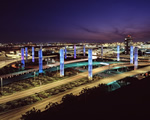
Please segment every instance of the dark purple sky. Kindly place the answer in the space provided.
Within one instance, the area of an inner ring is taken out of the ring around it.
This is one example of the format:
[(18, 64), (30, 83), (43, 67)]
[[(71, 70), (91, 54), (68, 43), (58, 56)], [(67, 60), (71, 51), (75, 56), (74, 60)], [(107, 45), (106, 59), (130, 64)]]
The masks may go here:
[(129, 34), (133, 36), (134, 41), (150, 41), (150, 0), (33, 0), (0, 0), (0, 42), (26, 42), (30, 41), (33, 42), (85, 42), (83, 41), (90, 42), (108, 42), (123, 41), (125, 36)]

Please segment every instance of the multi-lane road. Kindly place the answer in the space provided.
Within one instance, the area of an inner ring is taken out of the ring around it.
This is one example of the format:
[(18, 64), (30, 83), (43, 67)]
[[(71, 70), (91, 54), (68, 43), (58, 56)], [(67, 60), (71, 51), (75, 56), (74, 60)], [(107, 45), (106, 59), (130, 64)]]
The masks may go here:
[(3, 120), (16, 120), (20, 119), (21, 115), (25, 113), (26, 111), (31, 110), (34, 106), (36, 109), (40, 109), (41, 111), (45, 110), (45, 106), (50, 102), (60, 102), (62, 98), (65, 94), (73, 93), (74, 95), (78, 95), (80, 91), (84, 88), (90, 88), (94, 86), (97, 86), (99, 84), (103, 84), (101, 83), (107, 84), (111, 82), (119, 80), (128, 76), (133, 76), (135, 75), (144, 73), (149, 71), (150, 70), (150, 66), (149, 66), (147, 67), (146, 67), (139, 69), (128, 72), (127, 72), (113, 76), (106, 78), (100, 80), (93, 83), (83, 85), (72, 89), (61, 93), (53, 96), (49, 98), (47, 98), (34, 104), (21, 107), (7, 112), (3, 113), (0, 114), (0, 119)]
[[(7, 60), (0, 61), (0, 68), (2, 68), (7, 65), (20, 61), (21, 61), (21, 58), (13, 58), (15, 59)], [(43, 56), (43, 58), (54, 57), (58, 56), (56, 55), (53, 55), (49, 56)], [(32, 59), (32, 56), (31, 56), (29, 57), (28, 58), (28, 59)], [(35, 59), (38, 59), (38, 57), (35, 57)]]
[[(20, 118), (22, 114), (34, 107), (38, 109), (44, 110), (45, 106), (50, 102), (59, 102), (64, 95), (69, 93), (78, 94), (84, 88), (89, 88), (95, 86), (102, 83), (106, 84), (111, 82), (119, 80), (128, 76), (133, 76), (139, 74), (145, 73), (149, 71), (150, 69), (150, 67), (143, 67), (145, 68), (138, 69), (133, 71), (127, 72), (113, 76), (106, 78), (100, 80), (93, 83), (88, 84), (80, 86), (76, 88), (74, 88), (53, 96), (49, 98), (43, 100), (31, 105), (21, 107), (7, 112), (1, 113), (0, 114), (0, 120), (16, 120)], [(77, 80), (88, 76), (88, 72), (83, 72), (85, 73), (79, 73), (79, 74), (69, 78), (63, 79), (63, 80), (52, 83), (51, 83), (44, 85), (20, 92), (15, 93), (11, 95), (1, 97), (0, 100), (0, 104), (3, 103), (10, 101), (28, 96), (38, 92), (53, 88), (54, 87), (59, 86), (65, 84), (69, 82), (75, 81)], [(133, 66), (133, 64), (125, 63), (127, 64), (120, 63), (118, 63), (113, 64), (105, 66), (99, 68), (93, 69), (93, 74), (96, 74), (103, 71), (114, 68), (115, 67), (126, 67)], [(69, 61), (65, 62), (65, 64), (76, 62), (79, 62), (84, 61), (89, 59), (79, 59), (81, 60), (77, 60)], [(150, 65), (150, 63), (149, 63), (143, 62), (145, 63), (141, 63), (138, 65)], [(53, 65), (58, 67), (59, 63), (57, 63)]]
[[(88, 70), (87, 72), (79, 73), (79, 74), (72, 77), (71, 77), (58, 81), (44, 85), (40, 86), (41, 87), (36, 87), (26, 90), (19, 92), (17, 92), (13, 94), (6, 96), (4, 96), (0, 97), (0, 104), (2, 103), (6, 103), (6, 102), (21, 98), (31, 95), (35, 93), (39, 93), (38, 92), (53, 88), (57, 86), (58, 86), (69, 83), (70, 82), (71, 82), (81, 79), (85, 77), (88, 77)], [(112, 64), (108, 67), (109, 66), (105, 66), (93, 69), (93, 75), (99, 72), (101, 72), (112, 68), (113, 65), (113, 67), (117, 64), (115, 63), (116, 64)], [(121, 64), (123, 63), (118, 63), (118, 65)], [(125, 65), (120, 65), (120, 67), (123, 66)]]
[[(37, 71), (40, 69), (38, 68), (34, 68), (36, 69), (31, 69), (18, 72), (8, 74), (2, 75), (0, 75), (0, 78), (8, 78), (20, 75), (25, 74), (31, 72)], [(75, 63), (76, 62), (80, 62), (88, 60), (87, 58), (85, 59), (80, 59), (68, 61), (65, 61), (64, 64)], [(47, 65), (43, 66), (43, 69), (46, 69), (51, 67), (55, 67), (60, 65), (60, 63), (54, 63), (56, 64)], [(17, 61), (12, 61), (14, 62), (10, 62), (9, 64), (15, 62)], [(8, 63), (7, 62), (7, 64), (8, 64)]]
[[(61, 85), (66, 84), (70, 82), (72, 82), (83, 78), (88, 77), (88, 71), (86, 72), (80, 73), (72, 77), (67, 78), (62, 80), (51, 83), (37, 87), (36, 87), (26, 90), (19, 92), (14, 93), (10, 95), (0, 97), (0, 104), (8, 102), (14, 100), (29, 96), (30, 95), (43, 91), (45, 91), (45, 90), (53, 88)], [(121, 63), (116, 63), (114, 64), (113, 64), (97, 68), (93, 69), (92, 74), (93, 72), (93, 75), (98, 73), (101, 72), (106, 71), (104, 70), (114, 69), (115, 67), (120, 68), (126, 66), (126, 67), (133, 66), (132, 64), (126, 63), (125, 64)], [(138, 65), (147, 65), (149, 64), (142, 63), (140, 64)]]

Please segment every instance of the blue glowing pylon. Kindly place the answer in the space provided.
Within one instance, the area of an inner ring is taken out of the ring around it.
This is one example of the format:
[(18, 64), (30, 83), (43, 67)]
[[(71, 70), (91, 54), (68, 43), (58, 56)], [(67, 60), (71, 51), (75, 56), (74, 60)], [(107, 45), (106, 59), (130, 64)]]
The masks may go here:
[(60, 49), (60, 75), (61, 77), (64, 76), (64, 49)]
[(89, 49), (88, 52), (88, 76), (89, 80), (92, 80), (92, 49)]
[(32, 47), (32, 62), (36, 61), (34, 59), (34, 47)]
[(40, 49), (38, 53), (39, 59), (39, 73), (43, 73), (43, 64), (42, 57), (43, 57), (42, 53), (42, 49)]
[(76, 60), (76, 45), (74, 45), (74, 57)]
[(25, 64), (24, 55), (24, 48), (21, 48), (21, 58), (22, 68), (24, 69), (25, 68)]

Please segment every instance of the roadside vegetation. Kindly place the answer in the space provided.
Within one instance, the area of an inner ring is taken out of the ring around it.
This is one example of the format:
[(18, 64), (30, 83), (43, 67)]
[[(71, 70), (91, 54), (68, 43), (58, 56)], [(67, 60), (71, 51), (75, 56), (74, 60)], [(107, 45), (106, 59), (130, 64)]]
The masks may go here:
[(65, 75), (64, 77), (60, 77), (60, 74), (58, 70), (58, 72), (56, 71), (46, 71), (44, 75), (41, 76), (39, 75), (34, 78), (35, 77), (31, 78), (30, 78), (19, 81), (14, 82), (7, 85), (3, 86), (3, 91), (0, 92), (0, 96), (7, 95), (9, 95), (16, 92), (25, 90), (35, 87), (39, 87), (37, 86), (43, 85), (54, 82), (60, 80), (70, 77), (74, 75), (75, 75), (81, 71), (71, 68), (66, 68), (65, 71)]
[[(72, 89), (76, 87), (78, 87), (82, 85), (94, 82), (99, 80), (103, 78), (97, 75), (94, 75), (93, 78), (93, 80), (88, 80), (88, 78), (83, 78), (79, 80), (72, 82), (59, 86), (56, 87), (51, 89), (40, 92), (27, 97), (12, 101), (2, 104), (0, 104), (0, 112), (5, 111), (19, 107), (35, 103), (35, 102), (48, 98), (52, 96), (68, 90)], [(121, 82), (118, 81), (118, 83), (122, 86), (127, 85), (125, 81), (121, 80), (123, 81)], [(109, 89), (109, 86), (108, 87)]]
[[(0, 69), (0, 75), (5, 75), (5, 74), (14, 73), (14, 72), (22, 71), (21, 66), (20, 64), (14, 64), (15, 67), (12, 67), (12, 65), (8, 65)], [(15, 68), (16, 67), (16, 68)]]
[(128, 78), (130, 77), (123, 79), (123, 81), (130, 81), (131, 83), (130, 85), (122, 87), (123, 88), (110, 92), (108, 92), (108, 86), (103, 84), (100, 85), (96, 87), (85, 89), (81, 91), (79, 96), (73, 95), (72, 93), (70, 94), (65, 95), (62, 99), (60, 104), (56, 103), (50, 103), (45, 107), (45, 111), (41, 112), (40, 110), (34, 108), (31, 110), (26, 112), (21, 118), (23, 120), (40, 120), (42, 119), (47, 120), (51, 119), (56, 120), (62, 119), (64, 120), (68, 120), (73, 119), (71, 120), (84, 119), (88, 120), (95, 119), (102, 119), (107, 120), (114, 119), (118, 120), (137, 119), (141, 119), (148, 120), (149, 116), (149, 112), (150, 102), (149, 104), (150, 96), (149, 92), (150, 90), (150, 86), (149, 88), (150, 80), (149, 82), (150, 77), (144, 78), (143, 80), (139, 80), (135, 78)]

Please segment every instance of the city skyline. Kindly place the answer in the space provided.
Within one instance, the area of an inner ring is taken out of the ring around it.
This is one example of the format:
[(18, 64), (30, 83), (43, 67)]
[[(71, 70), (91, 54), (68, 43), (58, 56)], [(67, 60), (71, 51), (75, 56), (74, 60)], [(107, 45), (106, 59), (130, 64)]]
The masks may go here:
[(150, 17), (149, 12), (150, 8), (149, 7), (150, 1), (146, 0), (145, 1), (125, 0), (121, 1), (117, 0), (103, 0), (99, 1), (95, 0), (94, 1), (90, 0), (81, 0), (83, 1), (75, 0), (70, 0), (72, 1), (66, 0), (62, 1), (58, 0), (46, 1), (22, 1), (16, 0), (14, 1), (3, 1), (2, 0), (0, 10), (1, 17), (0, 21), (1, 25), (0, 33), (1, 31), (0, 39), (1, 43), (16, 42), (86, 42), (94, 42), (98, 43), (98, 42), (102, 43), (107, 42), (123, 42), (125, 37), (129, 34), (133, 37), (134, 41), (149, 41), (150, 34), (150, 30), (149, 28), (150, 24), (149, 19)]

